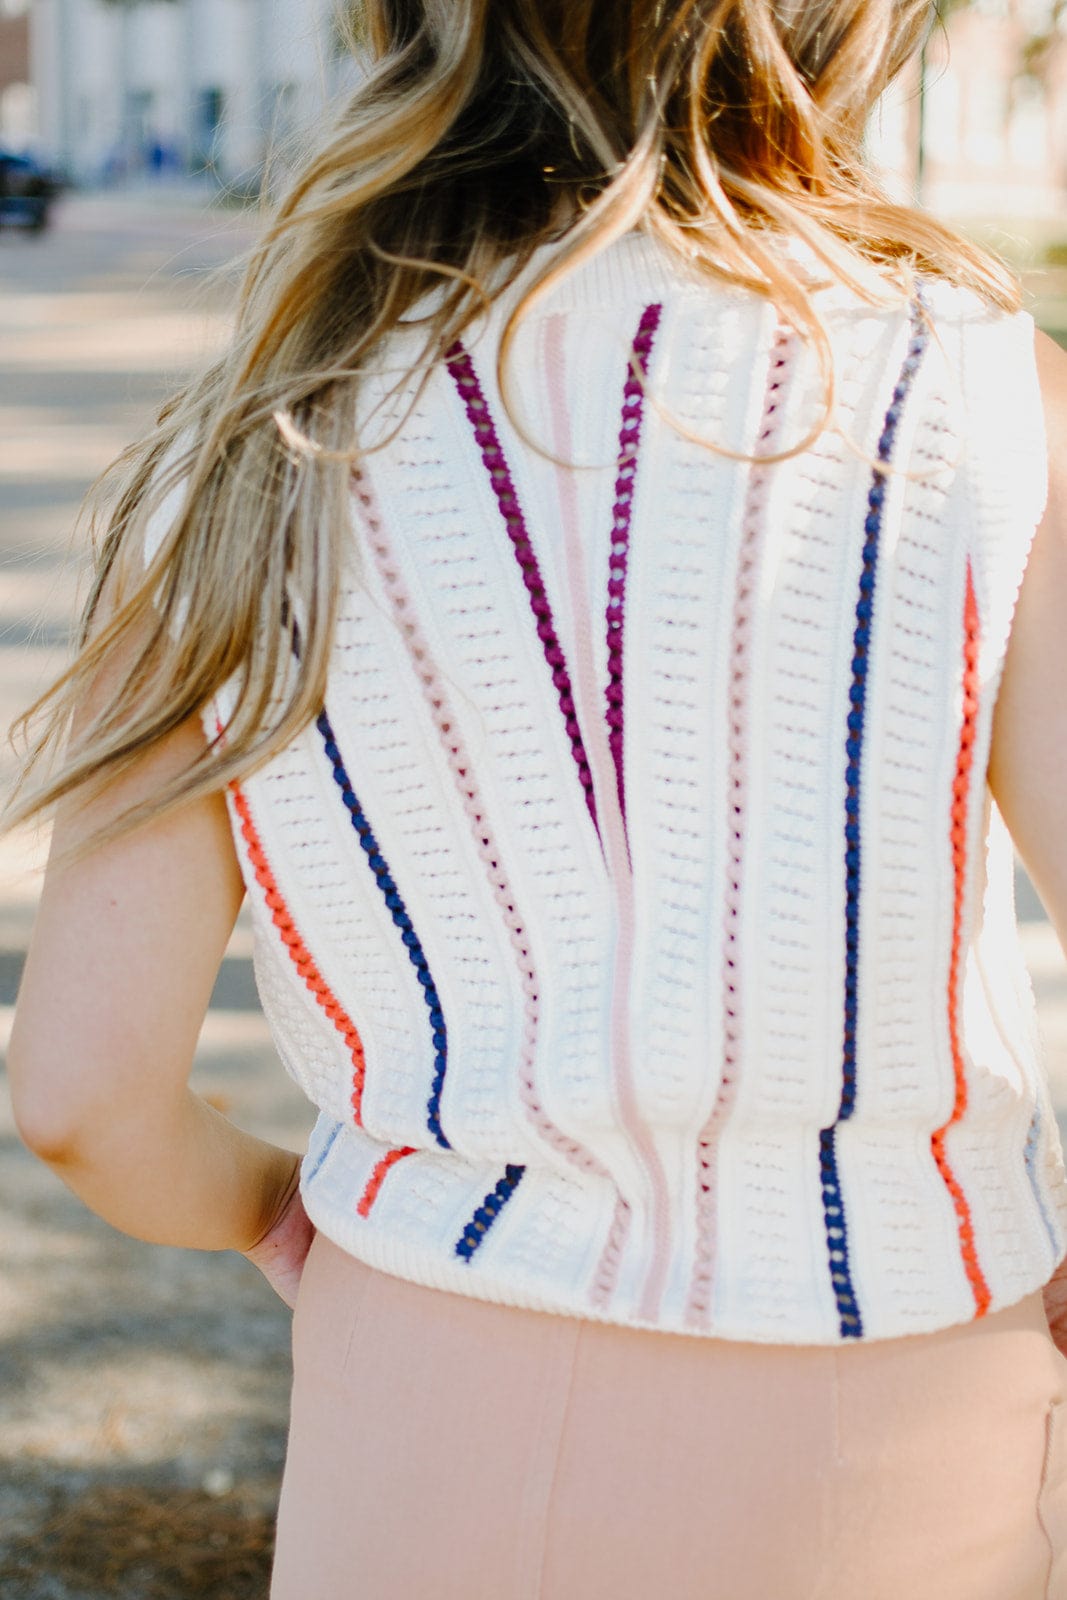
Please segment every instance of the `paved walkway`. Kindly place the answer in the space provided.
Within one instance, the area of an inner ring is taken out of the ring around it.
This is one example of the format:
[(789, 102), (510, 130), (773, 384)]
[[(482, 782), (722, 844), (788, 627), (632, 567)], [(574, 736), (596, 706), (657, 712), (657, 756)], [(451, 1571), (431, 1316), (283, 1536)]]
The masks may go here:
[[(111, 1579), (76, 1581), (61, 1552), (81, 1545), (82, 1574), (92, 1548), (110, 1541), (134, 1563), (141, 1529), (159, 1546), (175, 1532), (158, 1522), (179, 1493), (189, 1548), (172, 1546), (167, 1576), (143, 1570), (127, 1592), (138, 1599), (213, 1594), (231, 1600), (264, 1593), (262, 1539), (249, 1541), (273, 1508), (283, 1451), (289, 1376), (289, 1316), (255, 1271), (238, 1258), (159, 1249), (124, 1238), (94, 1218), (18, 1144), (0, 1075), (0, 1594), (18, 1600), (116, 1600)], [(70, 540), (79, 501), (91, 478), (146, 424), (163, 395), (215, 347), (225, 331), (224, 292), (208, 278), (249, 239), (249, 222), (237, 213), (211, 213), (186, 195), (167, 195), (158, 203), (124, 197), (69, 200), (53, 233), (38, 239), (0, 232), (0, 724), (4, 729), (62, 662), (74, 603), (87, 573), (82, 539)], [(201, 1042), (195, 1077), (199, 1087), (246, 1127), (301, 1149), (309, 1114), (275, 1058), (255, 999), (246, 922), (235, 933)], [(6, 1038), (38, 881), (29, 872), (41, 848), (23, 839), (0, 841), (0, 1048)], [(205, 1588), (184, 1566), (206, 1518), (221, 1547), (255, 1546), (248, 1584)], [(2, 1565), (18, 1538), (59, 1516), (68, 1526), (38, 1542), (31, 1575), (14, 1578)], [(7, 786), (14, 768), (6, 743), (0, 751), (0, 786)]]

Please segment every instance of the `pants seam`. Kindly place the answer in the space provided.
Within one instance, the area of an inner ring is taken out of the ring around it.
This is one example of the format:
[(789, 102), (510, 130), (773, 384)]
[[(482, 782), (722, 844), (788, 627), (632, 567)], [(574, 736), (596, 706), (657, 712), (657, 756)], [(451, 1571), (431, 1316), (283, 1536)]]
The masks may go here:
[[(581, 1322), (562, 1324), (557, 1330), (556, 1349), (565, 1336), (569, 1340), (570, 1348), (561, 1391), (555, 1384), (547, 1385), (532, 1467), (526, 1488), (517, 1549), (515, 1592), (518, 1600), (541, 1600), (544, 1568), (551, 1509), (558, 1477), (562, 1439), (569, 1414), (573, 1390), (578, 1344), (584, 1330)], [(558, 1414), (554, 1420), (549, 1420), (552, 1393), (559, 1393)], [(550, 1464), (546, 1473), (543, 1465), (547, 1460)]]

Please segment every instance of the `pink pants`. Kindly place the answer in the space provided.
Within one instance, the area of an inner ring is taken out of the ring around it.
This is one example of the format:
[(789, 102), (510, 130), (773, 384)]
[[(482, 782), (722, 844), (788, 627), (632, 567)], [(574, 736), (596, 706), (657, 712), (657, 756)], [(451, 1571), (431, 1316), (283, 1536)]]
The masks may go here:
[(1067, 1600), (1067, 1363), (1051, 1343), (1040, 1294), (972, 1324), (937, 1333), (843, 1348), (773, 1347), (635, 1330), (487, 1303), (415, 1285), (366, 1267), (318, 1236), (309, 1257), (294, 1323), (295, 1376), (290, 1441), (280, 1508), (272, 1600), (920, 1600)]

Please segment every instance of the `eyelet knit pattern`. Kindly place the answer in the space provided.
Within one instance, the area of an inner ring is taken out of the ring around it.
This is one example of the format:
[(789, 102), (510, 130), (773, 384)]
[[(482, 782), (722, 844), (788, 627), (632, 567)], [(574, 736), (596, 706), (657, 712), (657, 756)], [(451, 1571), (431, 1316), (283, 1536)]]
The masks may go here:
[(462, 398), (496, 496), (502, 517), (520, 567), (541, 641), (565, 721), (578, 774), (592, 821), (597, 826), (596, 801), (582, 734), (577, 718), (570, 676), (539, 565), (491, 413), (471, 358), (460, 343), (448, 353), (449, 371)]
[(368, 1217), (381, 1189), (387, 1174), (396, 1163), (406, 1157), (416, 1153), (414, 1147), (402, 1147), (388, 1151), (377, 1163), (357, 1204), (357, 1214), (364, 1218)]
[(972, 1215), (967, 1198), (949, 1160), (946, 1148), (947, 1131), (964, 1117), (967, 1109), (967, 1080), (960, 1028), (960, 967), (963, 915), (966, 886), (968, 804), (973, 768), (978, 708), (978, 664), (980, 625), (972, 567), (968, 561), (964, 608), (963, 711), (951, 810), (951, 833), (954, 879), (953, 930), (948, 985), (948, 1013), (955, 1091), (951, 1117), (932, 1134), (931, 1146), (938, 1170), (951, 1196), (958, 1223), (961, 1255), (975, 1302), (975, 1315), (981, 1318), (989, 1309), (992, 1297), (978, 1258)]
[(624, 631), (629, 545), (634, 491), (638, 463), (649, 361), (663, 308), (658, 303), (645, 308), (632, 346), (631, 367), (624, 389), (623, 417), (619, 440), (619, 467), (615, 485), (608, 587), (607, 620), (608, 660), (607, 713), (610, 749), (615, 766), (620, 810), (625, 823), (624, 738), (625, 707), (624, 684)]
[(230, 786), (232, 801), (240, 821), (240, 829), (255, 880), (264, 893), (264, 901), (273, 923), (301, 980), (343, 1040), (352, 1062), (351, 1103), (353, 1119), (358, 1127), (362, 1122), (362, 1103), (366, 1066), (363, 1045), (358, 1029), (330, 990), (305, 943), (279, 890), (254, 823), (247, 798), (240, 784), (234, 781)]
[(475, 1212), (455, 1247), (455, 1254), (468, 1262), (481, 1245), (487, 1232), (496, 1220), (500, 1212), (513, 1195), (525, 1171), (523, 1166), (509, 1164), (504, 1175), (486, 1196), (482, 1204)]
[[(991, 312), (963, 290), (926, 282), (926, 309), (863, 305), (844, 287), (819, 292), (835, 365), (838, 425), (800, 455), (758, 465), (816, 421), (822, 387), (815, 352), (759, 297), (695, 278), (654, 240), (628, 235), (537, 301), (513, 344), (514, 416), (498, 390), (496, 355), (518, 284), (473, 323), (448, 359), (399, 383), (422, 337), (400, 328), (362, 374), (355, 425), (361, 448), (322, 715), (226, 794), (254, 930), (256, 980), (281, 1059), (320, 1111), (302, 1178), (308, 1215), (331, 1240), (376, 1268), (457, 1294), (687, 1336), (830, 1346), (936, 1331), (1014, 1303), (1046, 1282), (1067, 1240), (1067, 1183), (1013, 916), (1011, 843), (983, 782), (1014, 603), (1043, 501), (1044, 441), (1030, 320)], [(235, 682), (210, 707), (224, 729), (240, 705)]]
[(398, 930), (422, 989), (429, 1018), (433, 1051), (433, 1076), (427, 1107), (427, 1124), (437, 1143), (442, 1149), (450, 1149), (451, 1145), (441, 1125), (441, 1101), (447, 1067), (447, 1028), (439, 996), (424, 952), (398, 888), (353, 788), (328, 715), (324, 709), (316, 722), (334, 778), (380, 892)]
[(848, 1226), (837, 1159), (837, 1130), (855, 1111), (857, 1079), (857, 1034), (859, 1005), (861, 860), (861, 795), (869, 657), (880, 547), (890, 466), (903, 410), (926, 350), (928, 335), (922, 302), (916, 302), (912, 310), (912, 330), (908, 349), (885, 418), (877, 449), (878, 461), (869, 490), (853, 641), (854, 645), (846, 741), (846, 815), (845, 832), (846, 898), (844, 1038), (841, 1099), (835, 1123), (820, 1131), (819, 1168), (831, 1281), (839, 1315), (842, 1338), (862, 1338), (863, 1323), (853, 1282), (850, 1260)]
[[(578, 1142), (567, 1138), (547, 1117), (538, 1097), (535, 1076), (539, 1009), (538, 978), (529, 939), (488, 814), (456, 716), (400, 572), (390, 536), (375, 497), (369, 470), (356, 473), (353, 486), (375, 562), (436, 728), (464, 810), (518, 964), (524, 1000), (524, 1034), (519, 1065), (519, 1084), (523, 1102), (539, 1137), (583, 1171), (611, 1181), (607, 1169)], [(514, 1163), (508, 1170), (513, 1176), (498, 1203), (509, 1197), (524, 1168)], [(607, 1286), (603, 1274), (594, 1292), (600, 1294)], [(474, 1250), (456, 1250), (469, 1262)], [(614, 1259), (618, 1250), (612, 1240), (608, 1253)]]
[[(728, 856), (725, 881), (722, 1078), (712, 1111), (698, 1138), (699, 1172), (695, 1259), (687, 1318), (699, 1325), (710, 1317), (715, 1263), (718, 1165), (716, 1157), (719, 1131), (734, 1103), (741, 1060), (741, 1017), (738, 993), (742, 977), (739, 929), (744, 872), (745, 810), (745, 746), (754, 587), (761, 564), (769, 494), (774, 475), (771, 466), (753, 465), (747, 493), (733, 605), (728, 718)], [(765, 403), (756, 454), (773, 455), (780, 446), (786, 382), (794, 336), (788, 326), (777, 326), (771, 350)]]

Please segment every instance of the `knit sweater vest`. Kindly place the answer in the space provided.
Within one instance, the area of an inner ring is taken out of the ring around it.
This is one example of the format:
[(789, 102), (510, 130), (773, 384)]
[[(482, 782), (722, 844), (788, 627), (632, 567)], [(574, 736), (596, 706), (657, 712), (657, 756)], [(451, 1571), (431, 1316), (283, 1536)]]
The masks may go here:
[[(815, 352), (757, 296), (696, 278), (647, 238), (632, 234), (569, 277), (522, 324), (501, 397), (496, 348), (515, 293), (503, 296), (427, 378), (399, 383), (422, 335), (400, 328), (362, 384), (360, 436), (369, 449), (353, 487), (350, 554), (324, 710), (287, 749), (227, 792), (234, 834), (251, 904), (258, 989), (281, 1058), (320, 1112), (302, 1172), (308, 1214), (337, 1245), (378, 1269), (433, 1287), (517, 1306), (699, 1336), (822, 1345), (938, 1330), (1013, 1303), (1045, 1282), (1067, 1248), (1067, 1187), (1015, 925), (1012, 846), (985, 784), (994, 703), (1015, 602), (1045, 492), (1045, 444), (1029, 317), (990, 312), (971, 294), (929, 282), (911, 307), (870, 308), (844, 287), (819, 292), (836, 371), (834, 424), (801, 453), (778, 461), (817, 424), (826, 392)], [(212, 737), (233, 709), (232, 684), (204, 712)]]

